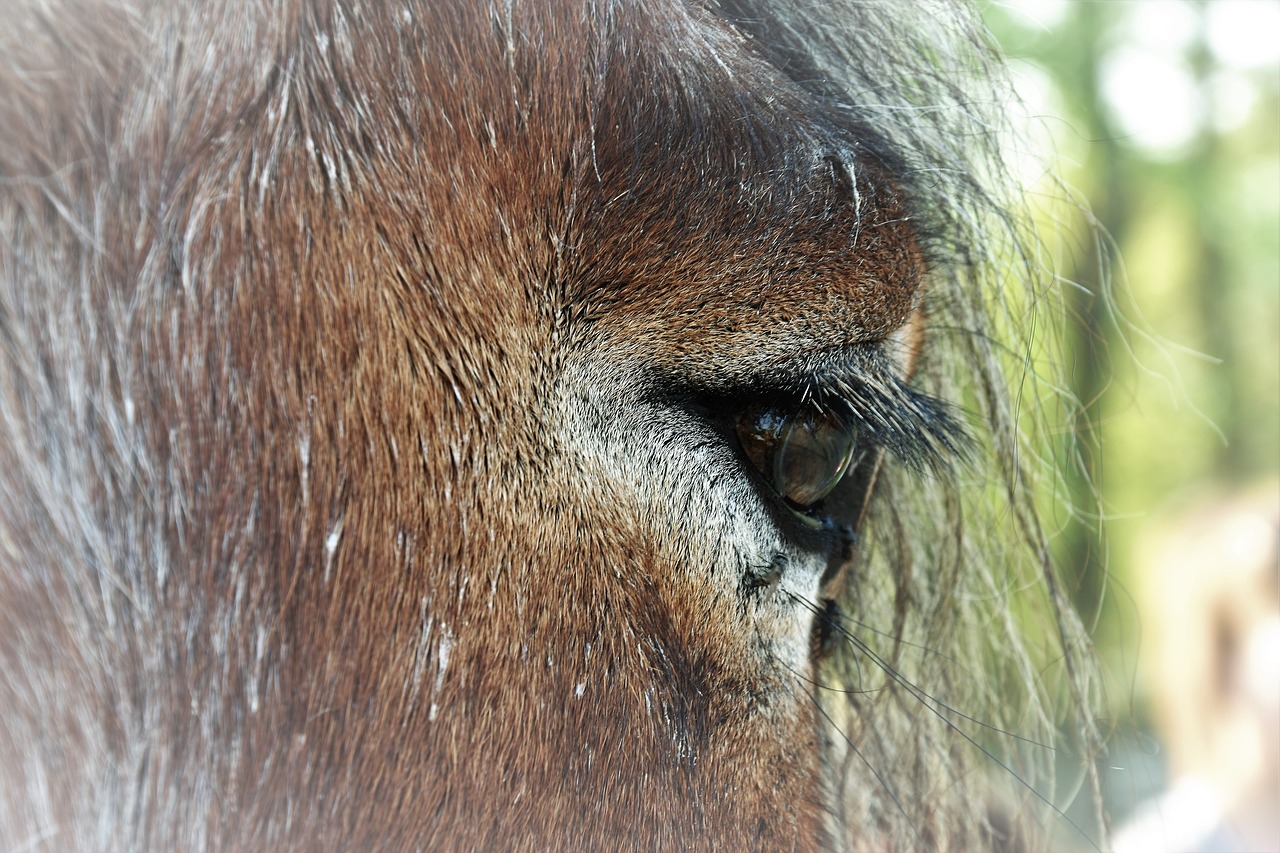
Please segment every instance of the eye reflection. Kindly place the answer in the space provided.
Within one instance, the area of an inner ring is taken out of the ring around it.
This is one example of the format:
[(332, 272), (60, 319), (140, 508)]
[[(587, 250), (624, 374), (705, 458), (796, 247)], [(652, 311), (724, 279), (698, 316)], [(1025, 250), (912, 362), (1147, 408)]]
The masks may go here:
[(840, 481), (850, 466), (855, 452), (854, 433), (830, 416), (811, 410), (792, 412), (775, 409), (752, 408), (744, 412), (737, 421), (736, 430), (745, 453), (779, 494), (797, 509), (810, 509), (828, 495)]

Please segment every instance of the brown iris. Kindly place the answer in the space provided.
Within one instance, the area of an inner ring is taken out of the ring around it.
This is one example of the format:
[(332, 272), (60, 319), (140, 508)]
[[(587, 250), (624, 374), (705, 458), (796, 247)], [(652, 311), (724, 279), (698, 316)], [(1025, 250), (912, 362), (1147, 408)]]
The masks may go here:
[(797, 509), (810, 509), (830, 493), (847, 471), (854, 456), (855, 444), (853, 432), (830, 416), (813, 410), (792, 411), (754, 408), (746, 411), (737, 419), (736, 430), (744, 452), (775, 490)]

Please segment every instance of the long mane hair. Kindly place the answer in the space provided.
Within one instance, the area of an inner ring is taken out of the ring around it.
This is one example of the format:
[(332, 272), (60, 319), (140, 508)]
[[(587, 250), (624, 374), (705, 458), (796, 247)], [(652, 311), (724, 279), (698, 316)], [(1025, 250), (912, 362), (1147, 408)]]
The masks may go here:
[[(880, 828), (893, 846), (969, 849), (999, 840), (1017, 845), (1060, 833), (1095, 843), (1060, 811), (1075, 795), (1087, 796), (1096, 826), (1106, 826), (1092, 762), (1101, 745), (1089, 709), (1095, 706), (1096, 682), (1088, 635), (1064, 592), (1040, 510), (1059, 501), (1064, 470), (1076, 463), (1071, 440), (1062, 435), (1077, 406), (1061, 379), (1062, 281), (1054, 276), (1013, 159), (1035, 154), (1011, 119), (1017, 100), (998, 49), (973, 11), (950, 3), (799, 3), (772, 17), (739, 12), (800, 84), (812, 86), (895, 166), (928, 258), (928, 341), (913, 384), (963, 408), (971, 441), (964, 462), (945, 475), (922, 477), (901, 464), (881, 468), (862, 527), (863, 540), (844, 590), (834, 652), (810, 688), (827, 713), (832, 741), (843, 758), (828, 765), (831, 785), (842, 794), (844, 826)], [(1077, 755), (1080, 790), (1054, 791), (1054, 756)], [(997, 804), (988, 823), (974, 818), (983, 801)], [(1047, 191), (1070, 199), (1064, 186), (1048, 181)]]

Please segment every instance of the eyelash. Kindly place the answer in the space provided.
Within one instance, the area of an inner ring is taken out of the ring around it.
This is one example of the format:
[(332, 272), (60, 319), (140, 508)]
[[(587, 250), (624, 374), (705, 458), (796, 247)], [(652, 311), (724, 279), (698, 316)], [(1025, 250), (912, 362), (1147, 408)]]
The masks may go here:
[(805, 382), (704, 398), (697, 408), (713, 421), (783, 504), (808, 527), (820, 526), (822, 502), (845, 479), (855, 475), (863, 461), (884, 448), (913, 470), (943, 473), (965, 454), (970, 443), (948, 404), (909, 388), (902, 380), (875, 372), (869, 376), (855, 375), (816, 377)]

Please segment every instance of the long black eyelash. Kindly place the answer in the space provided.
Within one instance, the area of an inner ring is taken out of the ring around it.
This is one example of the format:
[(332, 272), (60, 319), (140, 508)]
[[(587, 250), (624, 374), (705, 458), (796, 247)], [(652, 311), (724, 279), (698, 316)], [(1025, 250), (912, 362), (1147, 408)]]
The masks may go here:
[(956, 461), (967, 456), (972, 443), (950, 404), (910, 388), (899, 378), (871, 373), (857, 375), (839, 374), (812, 383), (803, 394), (813, 406), (834, 417), (868, 443), (886, 449), (913, 470), (947, 473)]
[[(758, 383), (731, 388), (686, 387), (682, 394), (663, 390), (662, 398), (694, 410), (732, 435), (734, 421), (748, 408), (773, 408), (785, 411), (816, 409), (835, 418), (844, 428), (855, 431), (862, 449), (880, 448), (889, 451), (913, 471), (945, 474), (969, 455), (972, 442), (953, 405), (909, 387), (885, 362), (884, 355), (875, 350), (816, 356), (804, 376), (784, 375), (762, 377)], [(664, 376), (666, 388), (681, 385), (679, 379)]]

